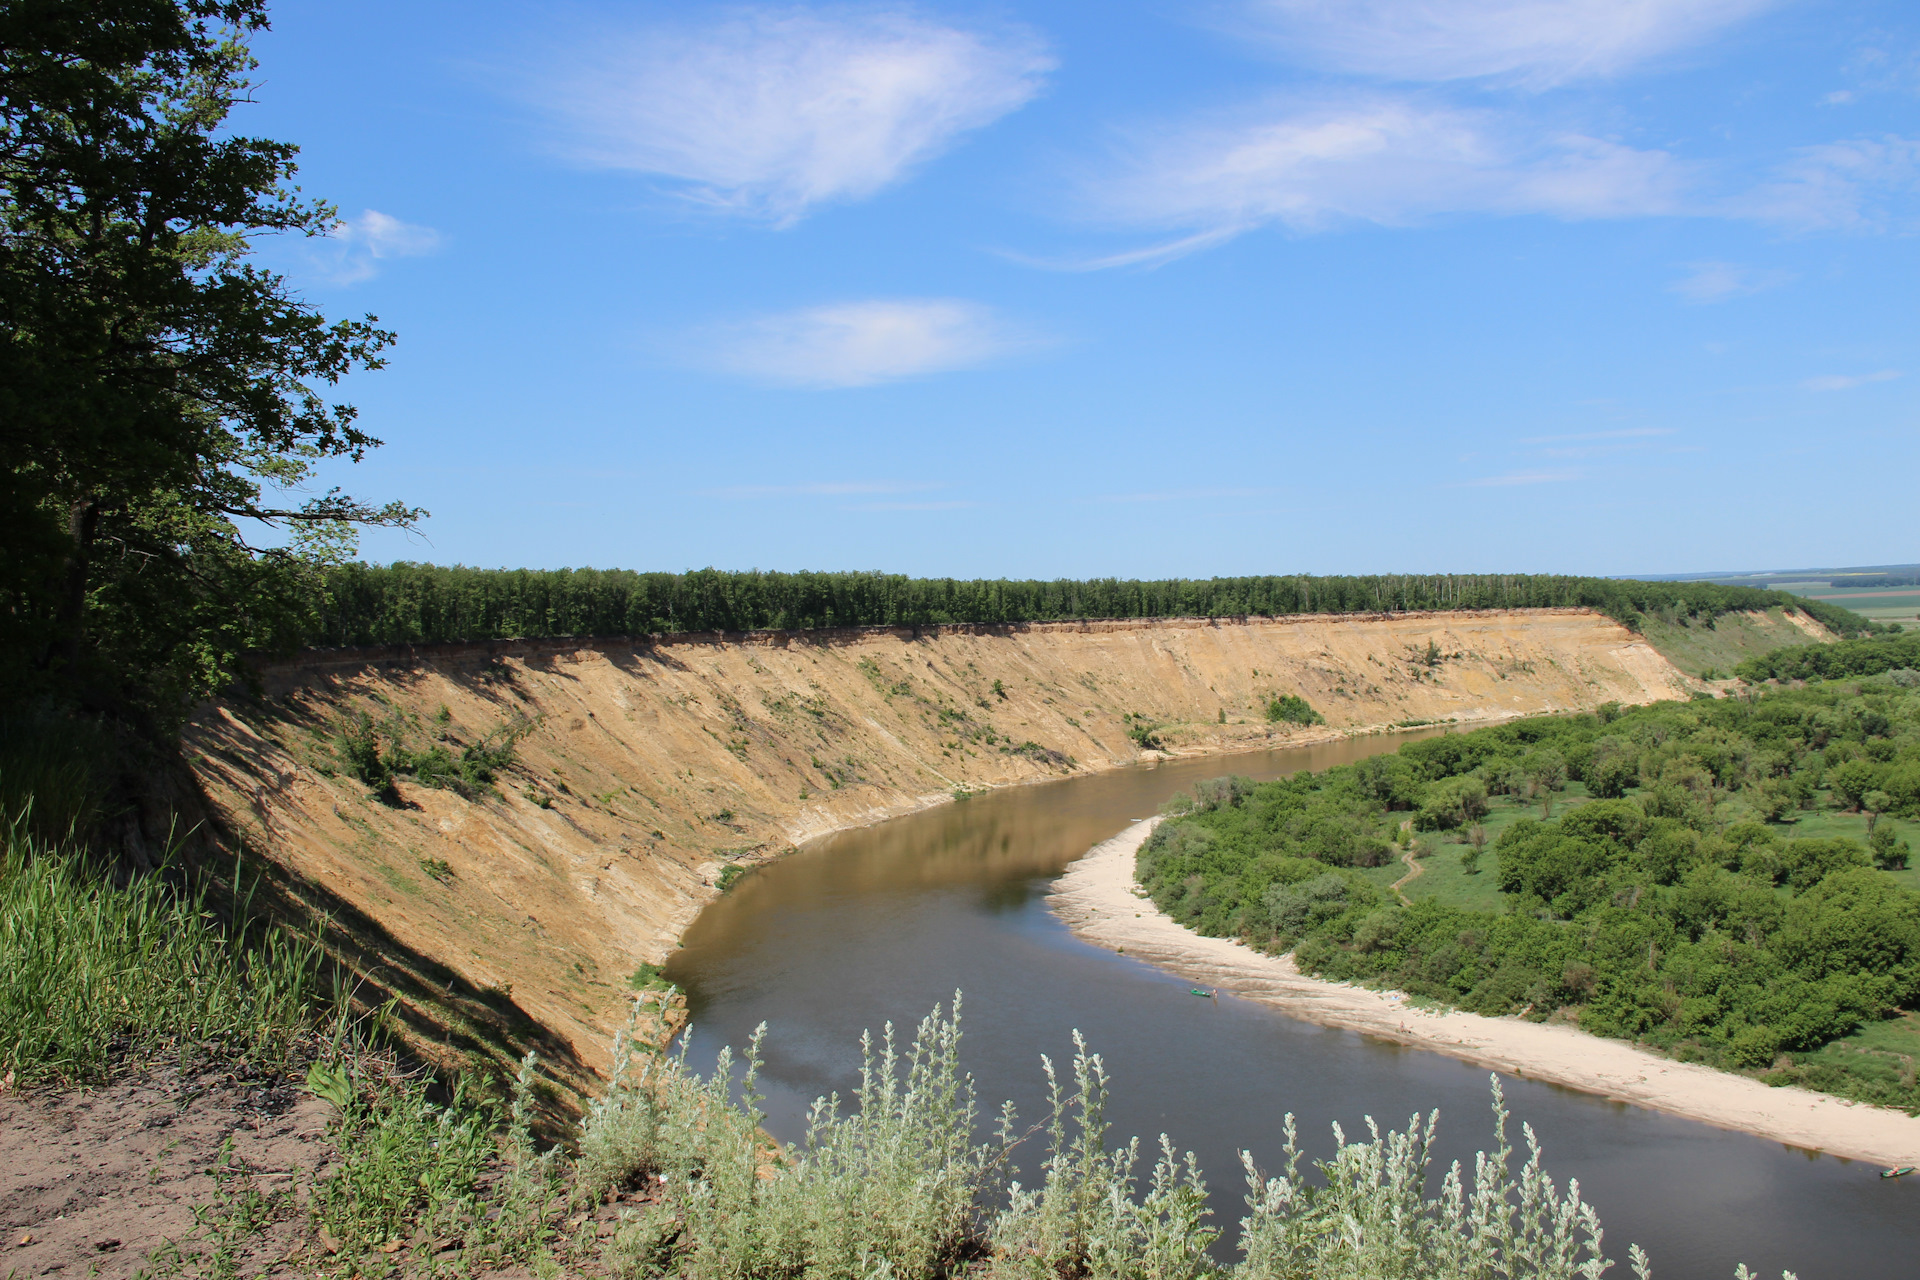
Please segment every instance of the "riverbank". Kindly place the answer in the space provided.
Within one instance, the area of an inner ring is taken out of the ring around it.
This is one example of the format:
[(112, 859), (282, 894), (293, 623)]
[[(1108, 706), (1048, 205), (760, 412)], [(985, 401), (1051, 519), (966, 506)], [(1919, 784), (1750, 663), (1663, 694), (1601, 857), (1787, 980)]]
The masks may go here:
[(1771, 1087), (1746, 1077), (1675, 1061), (1567, 1026), (1415, 1008), (1402, 995), (1308, 977), (1288, 957), (1265, 956), (1233, 940), (1198, 936), (1162, 913), (1138, 892), (1134, 879), (1135, 855), (1159, 820), (1147, 819), (1095, 847), (1055, 882), (1048, 903), (1081, 939), (1161, 967), (1191, 982), (1267, 1004), (1292, 1017), (1437, 1052), (1503, 1072), (1559, 1085), (1827, 1154), (1888, 1164), (1920, 1163), (1920, 1118), (1800, 1089)]

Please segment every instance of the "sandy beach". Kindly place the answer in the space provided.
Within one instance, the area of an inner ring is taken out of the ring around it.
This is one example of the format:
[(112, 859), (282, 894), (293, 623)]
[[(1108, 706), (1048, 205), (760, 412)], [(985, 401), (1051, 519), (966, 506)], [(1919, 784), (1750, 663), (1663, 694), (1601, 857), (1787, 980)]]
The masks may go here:
[(1147, 819), (1094, 848), (1055, 882), (1048, 902), (1078, 937), (1156, 965), (1191, 982), (1271, 1005), (1289, 1016), (1438, 1052), (1510, 1074), (1545, 1081), (1806, 1149), (1890, 1165), (1920, 1162), (1920, 1117), (1794, 1088), (1774, 1088), (1751, 1079), (1668, 1059), (1567, 1026), (1411, 1008), (1403, 995), (1303, 976), (1289, 957), (1268, 957), (1231, 940), (1198, 936), (1167, 917), (1141, 896), (1133, 879), (1135, 855), (1159, 819)]

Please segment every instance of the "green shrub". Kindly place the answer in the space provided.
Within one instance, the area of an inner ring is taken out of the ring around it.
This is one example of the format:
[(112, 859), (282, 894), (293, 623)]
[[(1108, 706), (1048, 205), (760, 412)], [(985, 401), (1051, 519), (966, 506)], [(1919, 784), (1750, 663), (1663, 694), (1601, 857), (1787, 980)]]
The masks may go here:
[(1283, 722), (1306, 726), (1325, 724), (1325, 718), (1304, 699), (1297, 695), (1289, 694), (1276, 696), (1269, 701), (1266, 708), (1266, 717), (1269, 722)]

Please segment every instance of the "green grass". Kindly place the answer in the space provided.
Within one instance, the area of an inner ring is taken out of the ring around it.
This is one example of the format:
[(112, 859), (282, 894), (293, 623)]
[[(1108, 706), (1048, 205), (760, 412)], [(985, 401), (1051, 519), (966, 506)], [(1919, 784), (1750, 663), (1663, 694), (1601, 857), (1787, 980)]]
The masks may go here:
[(1505, 908), (1505, 900), (1499, 889), (1499, 860), (1490, 841), (1480, 857), (1477, 874), (1468, 875), (1460, 858), (1470, 847), (1464, 844), (1441, 843), (1433, 855), (1422, 860), (1423, 874), (1403, 887), (1403, 891), (1412, 900), (1433, 898), (1446, 905), (1465, 910), (1497, 912)]
[[(1490, 797), (1490, 811), (1481, 823), (1488, 835), (1483, 849), (1476, 874), (1468, 874), (1459, 859), (1469, 846), (1463, 840), (1464, 830), (1427, 832), (1416, 837), (1434, 847), (1433, 854), (1420, 860), (1423, 872), (1400, 888), (1411, 901), (1430, 897), (1460, 909), (1500, 912), (1506, 909), (1506, 900), (1498, 888), (1499, 858), (1494, 846), (1501, 832), (1523, 817), (1541, 817), (1541, 804), (1511, 796)], [(1386, 894), (1392, 884), (1408, 873), (1397, 848), (1392, 862), (1380, 867), (1355, 870)], [(1556, 817), (1589, 799), (1583, 783), (1573, 782), (1553, 797), (1553, 813)]]
[(80, 720), (17, 715), (0, 716), (0, 823), (44, 842), (58, 843), (90, 830), (107, 814), (109, 785), (101, 763), (114, 757), (116, 746), (105, 731)]
[(1920, 1088), (1916, 1087), (1916, 1062), (1920, 1062), (1920, 1014), (1904, 1013), (1866, 1025), (1849, 1035), (1830, 1042), (1814, 1052), (1795, 1054), (1762, 1077), (1776, 1084), (1796, 1084), (1882, 1105), (1899, 1107), (1912, 1113), (1920, 1111)]
[(1699, 618), (1684, 625), (1649, 614), (1643, 620), (1643, 635), (1651, 645), (1683, 672), (1698, 677), (1709, 671), (1728, 676), (1739, 662), (1763, 652), (1807, 642), (1808, 635), (1786, 621), (1780, 608), (1767, 610), (1772, 625), (1762, 625), (1742, 613), (1723, 614), (1710, 625)]
[(21, 1083), (90, 1081), (106, 1076), (119, 1055), (214, 1042), (237, 1056), (270, 1063), (282, 1060), (324, 998), (319, 950), (274, 931), (258, 939), (235, 939), (214, 928), (205, 895), (183, 892), (153, 876), (122, 889), (90, 871), (75, 848), (38, 841), (17, 822), (8, 826), (0, 867), (0, 1077), (11, 1071)]
[[(1788, 816), (1792, 820), (1770, 825), (1784, 836), (1796, 839), (1848, 838), (1865, 845), (1868, 838), (1868, 814), (1847, 812), (1832, 805), (1830, 793), (1820, 792), (1815, 802), (1822, 807), (1798, 811)], [(1920, 890), (1920, 821), (1881, 815), (1876, 827), (1890, 829), (1897, 838), (1905, 840), (1913, 850), (1913, 861), (1906, 870), (1881, 872), (1895, 882), (1909, 889)]]

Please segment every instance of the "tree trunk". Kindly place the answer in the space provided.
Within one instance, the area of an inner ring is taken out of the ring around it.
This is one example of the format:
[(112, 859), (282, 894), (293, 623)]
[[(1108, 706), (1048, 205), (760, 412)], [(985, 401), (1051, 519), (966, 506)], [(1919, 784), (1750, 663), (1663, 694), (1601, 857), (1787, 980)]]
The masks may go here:
[(86, 499), (74, 502), (70, 507), (68, 532), (72, 544), (67, 556), (52, 654), (55, 659), (63, 659), (70, 667), (79, 661), (85, 634), (87, 589), (89, 584), (91, 551), (100, 514), (98, 501)]

